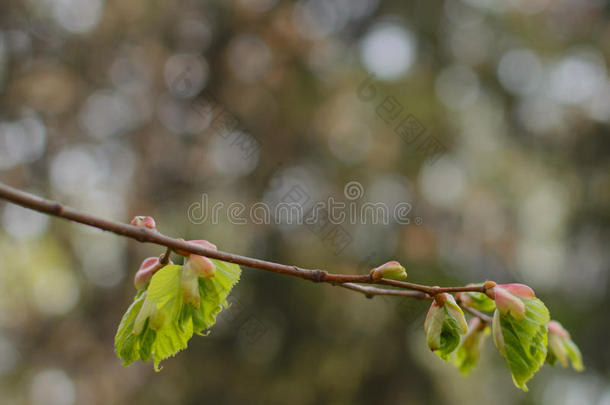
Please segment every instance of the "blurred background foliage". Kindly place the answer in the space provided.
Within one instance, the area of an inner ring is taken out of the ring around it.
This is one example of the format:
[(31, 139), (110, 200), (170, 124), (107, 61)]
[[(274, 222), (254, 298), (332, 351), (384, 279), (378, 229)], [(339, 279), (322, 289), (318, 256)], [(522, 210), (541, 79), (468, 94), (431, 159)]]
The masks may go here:
[[(361, 272), (393, 258), (405, 263), (411, 281), (435, 284), (461, 284), (474, 281), (523, 282), (532, 286), (581, 347), (587, 368), (583, 374), (545, 367), (531, 383), (528, 395), (513, 388), (505, 363), (488, 341), (481, 363), (467, 379), (426, 349), (422, 326), (427, 304), (395, 298), (367, 298), (341, 289), (246, 269), (227, 310), (209, 337), (193, 339), (188, 350), (165, 362), (163, 372), (154, 374), (151, 363), (123, 367), (113, 353), (113, 337), (122, 314), (135, 293), (131, 280), (142, 259), (163, 250), (36, 214), (11, 205), (0, 204), (0, 401), (4, 404), (62, 405), (79, 404), (461, 404), (473, 401), (498, 404), (610, 404), (609, 296), (610, 118), (610, 7), (605, 0), (460, 0), (435, 1), (315, 0), (148, 1), (138, 0), (3, 0), (0, 6), (0, 181), (111, 219), (127, 222), (134, 215), (154, 215), (160, 230), (172, 236), (213, 240), (221, 249), (280, 262), (347, 273)], [(297, 185), (310, 202), (327, 199), (411, 204), (410, 224), (344, 223), (342, 243), (303, 224), (235, 224), (222, 215), (217, 223), (190, 210), (204, 203), (276, 203)], [(396, 124), (410, 113), (418, 139), (435, 139), (445, 152), (431, 157), (396, 132)], [(346, 199), (343, 186), (353, 180), (363, 186), (357, 199)], [(225, 113), (240, 125), (218, 127), (210, 111)], [(391, 122), (383, 115), (384, 101), (400, 107), (400, 118)]]

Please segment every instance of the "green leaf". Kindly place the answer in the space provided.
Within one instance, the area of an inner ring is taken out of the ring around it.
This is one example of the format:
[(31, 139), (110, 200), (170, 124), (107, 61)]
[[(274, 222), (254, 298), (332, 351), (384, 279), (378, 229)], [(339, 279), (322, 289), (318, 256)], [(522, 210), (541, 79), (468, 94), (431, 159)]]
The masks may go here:
[(462, 310), (451, 295), (445, 293), (440, 297), (444, 299), (440, 305), (436, 300), (431, 304), (424, 326), (428, 347), (438, 355), (443, 360), (448, 361), (451, 354), (460, 344), (461, 335), (467, 333), (468, 327)]
[(180, 276), (181, 266), (173, 265), (165, 267), (157, 272), (152, 278), (148, 290), (148, 298), (155, 306), (159, 312), (161, 319), (161, 324), (157, 327), (149, 324), (148, 328), (154, 327), (155, 333), (151, 348), (151, 353), (154, 363), (155, 370), (159, 371), (159, 365), (161, 361), (176, 354), (179, 351), (185, 349), (193, 333), (193, 328), (191, 319), (182, 319), (181, 314), (185, 304), (182, 298), (180, 286)]
[(443, 308), (445, 313), (440, 339), (440, 348), (434, 352), (443, 360), (448, 361), (452, 352), (457, 348), (460, 343), (462, 328), (454, 318), (449, 315), (446, 308)]
[(228, 308), (227, 298), (231, 290), (239, 280), (241, 272), (240, 267), (236, 264), (210, 259), (216, 267), (216, 275), (211, 278), (199, 279), (199, 288), (201, 299), (201, 306), (197, 309), (192, 307), (192, 312), (193, 326), (195, 333), (200, 334), (205, 330), (210, 328), (215, 324), (217, 314), (224, 308)]
[(547, 356), (547, 330), (546, 326), (550, 319), (548, 310), (538, 298), (522, 300), (525, 306), (525, 319), (517, 320), (509, 313), (503, 315), (493, 314), (499, 317), (500, 330), (504, 347), (499, 349), (506, 359), (515, 385), (522, 390), (527, 391), (526, 383), (540, 368), (544, 363)]
[(480, 356), (481, 347), (484, 340), (489, 334), (489, 328), (482, 324), (478, 318), (473, 318), (475, 322), (474, 324), (471, 320), (471, 325), (469, 331), (464, 337), (458, 349), (454, 352), (453, 363), (463, 375), (468, 375), (472, 369), (477, 363)]
[[(147, 290), (137, 295), (122, 319), (115, 338), (115, 350), (125, 366), (137, 360), (147, 361), (153, 359), (155, 371), (159, 371), (160, 362), (186, 348), (193, 333), (202, 334), (203, 330), (208, 329), (215, 324), (217, 314), (224, 308), (228, 307), (226, 299), (234, 285), (238, 282), (241, 272), (239, 265), (213, 260), (216, 267), (216, 273), (214, 277), (199, 280), (200, 306), (196, 308), (184, 302), (180, 282), (182, 267), (177, 265), (167, 265), (157, 272), (152, 278)], [(141, 328), (135, 328), (138, 317)]]
[(424, 324), (424, 328), (426, 335), (427, 344), (429, 348), (433, 351), (438, 351), (441, 347), (441, 333), (442, 333), (445, 315), (445, 311), (443, 307), (440, 307), (433, 303), (430, 308)]
[(569, 338), (565, 343), (565, 347), (566, 351), (574, 369), (579, 372), (584, 370), (584, 367), (581, 353), (577, 345)]
[(486, 294), (478, 292), (464, 292), (460, 293), (460, 297), (462, 304), (474, 309), (485, 312), (489, 312), (493, 311), (496, 307), (495, 302), (486, 295)]
[(142, 306), (147, 293), (145, 292), (137, 294), (134, 301), (127, 310), (122, 319), (119, 325), (117, 333), (115, 337), (115, 351), (119, 358), (123, 359), (123, 365), (127, 365), (139, 359), (139, 341), (137, 337), (132, 334), (136, 316), (137, 316)]
[(579, 349), (569, 336), (560, 336), (549, 332), (549, 339), (548, 352), (546, 360), (547, 363), (554, 366), (558, 360), (563, 367), (567, 367), (569, 359), (573, 369), (580, 372), (584, 370), (581, 353)]

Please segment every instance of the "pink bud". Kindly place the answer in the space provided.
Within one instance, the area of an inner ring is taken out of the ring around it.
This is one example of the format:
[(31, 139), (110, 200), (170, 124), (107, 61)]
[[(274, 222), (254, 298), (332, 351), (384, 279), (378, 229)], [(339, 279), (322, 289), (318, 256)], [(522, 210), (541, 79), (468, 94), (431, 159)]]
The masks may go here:
[(548, 323), (548, 343), (549, 355), (557, 360), (563, 367), (567, 367), (571, 361), (571, 363), (573, 368), (578, 371), (582, 371), (584, 368), (582, 361), (582, 356), (576, 344), (571, 340), (570, 335), (559, 322), (553, 320)]
[(131, 220), (130, 224), (136, 226), (142, 226), (150, 229), (154, 229), (156, 226), (155, 221), (152, 217), (148, 216), (136, 216)]
[[(200, 246), (209, 249), (213, 250), (217, 250), (217, 249), (216, 245), (215, 245), (210, 242), (206, 240), (192, 240), (188, 241), (185, 241), (188, 243)], [(176, 250), (176, 253), (187, 257), (191, 255), (191, 253), (189, 252), (184, 251), (180, 250)]]
[(548, 323), (548, 331), (550, 335), (554, 334), (559, 336), (563, 338), (570, 338), (570, 334), (562, 326), (559, 322), (552, 320)]
[[(135, 286), (139, 290), (146, 288), (154, 274), (165, 265), (160, 263), (158, 257), (149, 257), (144, 260), (141, 265), (135, 276), (134, 281)], [(168, 264), (173, 264), (170, 260)]]
[(531, 299), (535, 298), (535, 292), (524, 284), (514, 284), (495, 285), (492, 290), (495, 303), (502, 315), (509, 313), (517, 320), (522, 320), (526, 318), (525, 310), (525, 306), (522, 299)]
[(564, 339), (558, 335), (550, 334), (548, 337), (548, 348), (550, 352), (554, 355), (559, 362), (564, 368), (568, 366), (568, 355), (564, 345)]
[(199, 277), (203, 278), (207, 278), (214, 277), (216, 271), (215, 266), (211, 260), (206, 257), (197, 255), (190, 255), (187, 259), (184, 266), (189, 268)]
[(535, 292), (528, 286), (523, 284), (515, 283), (510, 283), (497, 286), (504, 289), (510, 293), (520, 298), (529, 299), (536, 298)]
[(390, 261), (386, 263), (371, 270), (370, 274), (373, 280), (378, 280), (383, 278), (397, 280), (401, 280), (406, 278), (407, 274), (404, 267), (397, 261)]

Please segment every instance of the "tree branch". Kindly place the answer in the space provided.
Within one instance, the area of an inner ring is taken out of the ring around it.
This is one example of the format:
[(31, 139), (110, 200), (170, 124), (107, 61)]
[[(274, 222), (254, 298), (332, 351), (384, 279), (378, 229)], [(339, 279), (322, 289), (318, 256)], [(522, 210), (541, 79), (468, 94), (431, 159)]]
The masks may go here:
[(432, 297), (425, 293), (418, 291), (413, 291), (393, 289), (383, 289), (375, 287), (369, 286), (363, 286), (358, 284), (350, 283), (343, 283), (337, 285), (348, 289), (360, 292), (364, 294), (367, 298), (371, 298), (376, 295), (381, 295), (402, 296), (421, 299), (432, 299)]
[[(348, 289), (361, 292), (368, 296), (379, 295), (391, 295), (421, 298), (429, 298), (440, 293), (450, 293), (470, 291), (477, 292), (485, 292), (484, 288), (476, 286), (454, 287), (433, 287), (406, 282), (386, 279), (374, 280), (369, 274), (361, 275), (347, 275), (330, 273), (324, 270), (316, 269), (307, 269), (258, 259), (210, 249), (181, 240), (166, 236), (153, 229), (145, 228), (108, 220), (65, 206), (57, 202), (43, 199), (37, 196), (16, 189), (0, 183), (0, 198), (21, 206), (43, 213), (86, 225), (134, 239), (140, 242), (156, 244), (168, 248), (163, 258), (168, 261), (170, 252), (179, 250), (249, 267), (309, 280), (316, 282), (323, 282), (339, 285)], [(402, 290), (360, 286), (353, 283), (368, 284), (377, 283), (401, 288)]]

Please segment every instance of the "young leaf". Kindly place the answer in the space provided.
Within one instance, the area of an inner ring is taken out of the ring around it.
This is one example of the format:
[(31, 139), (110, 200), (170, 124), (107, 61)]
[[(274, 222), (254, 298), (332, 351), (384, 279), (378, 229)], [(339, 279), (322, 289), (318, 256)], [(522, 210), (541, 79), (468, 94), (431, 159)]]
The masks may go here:
[[(464, 305), (477, 310), (485, 312), (489, 312), (493, 311), (496, 307), (495, 302), (486, 295), (486, 294), (478, 292), (463, 292), (459, 294), (460, 302)], [(467, 286), (480, 286), (483, 284), (470, 284)]]
[(193, 328), (195, 333), (200, 334), (205, 330), (210, 328), (215, 324), (217, 314), (224, 308), (228, 308), (227, 298), (231, 290), (240, 279), (241, 270), (238, 265), (213, 259), (210, 259), (216, 267), (216, 274), (212, 278), (199, 278), (199, 290), (201, 298), (201, 305), (196, 309), (191, 307), (192, 311)]
[(165, 359), (174, 355), (179, 351), (185, 349), (193, 333), (192, 319), (182, 319), (181, 314), (185, 303), (182, 298), (180, 283), (181, 266), (169, 265), (160, 270), (152, 277), (148, 292), (147, 300), (154, 304), (158, 311), (160, 322), (152, 322), (154, 318), (150, 319), (147, 327), (155, 332), (151, 347), (151, 353), (154, 363), (155, 370), (158, 371), (160, 362)]
[(581, 353), (577, 345), (571, 340), (565, 342), (566, 351), (574, 369), (579, 372), (584, 370), (584, 367)]
[(483, 340), (489, 333), (489, 328), (478, 318), (473, 318), (470, 323), (468, 332), (464, 337), (453, 358), (453, 363), (463, 375), (468, 375), (477, 362), (480, 355), (481, 347)]
[(572, 340), (569, 333), (567, 332), (559, 322), (553, 320), (548, 323), (548, 339), (549, 343), (548, 348), (547, 363), (554, 365), (558, 361), (563, 367), (567, 367), (569, 362), (571, 362), (573, 368), (577, 371), (582, 371), (584, 368), (580, 351), (576, 345)]
[(115, 337), (115, 351), (119, 358), (123, 359), (123, 365), (126, 366), (140, 358), (139, 351), (139, 338), (132, 333), (134, 326), (135, 320), (142, 306), (146, 296), (146, 291), (137, 294), (133, 302), (127, 310), (122, 319), (119, 325), (117, 333)]
[(444, 360), (448, 361), (451, 354), (457, 347), (460, 343), (461, 335), (467, 333), (468, 327), (464, 315), (461, 309), (450, 294), (443, 294), (442, 300), (435, 300), (431, 305), (424, 326), (428, 347)]
[(539, 369), (544, 363), (547, 356), (547, 330), (546, 326), (549, 321), (549, 313), (543, 302), (536, 298), (531, 299), (522, 299), (524, 307), (524, 319), (518, 320), (509, 311), (502, 315), (497, 309), (494, 314), (493, 331), (495, 344), (506, 359), (515, 385), (522, 390), (527, 391), (526, 383)]
[(461, 335), (461, 329), (456, 320), (448, 316), (445, 308), (445, 318), (443, 324), (440, 340), (440, 348), (434, 352), (443, 360), (448, 361), (450, 356), (460, 343)]
[(115, 350), (125, 366), (137, 360), (148, 361), (152, 356), (155, 370), (158, 371), (160, 362), (186, 348), (193, 333), (201, 334), (203, 330), (212, 327), (216, 320), (216, 315), (224, 308), (228, 307), (226, 299), (232, 288), (239, 280), (241, 271), (238, 265), (214, 260), (217, 270), (213, 277), (197, 279), (200, 305), (196, 308), (184, 300), (181, 287), (182, 266), (168, 265), (154, 274), (147, 289), (139, 293), (123, 317), (115, 338)]

